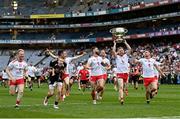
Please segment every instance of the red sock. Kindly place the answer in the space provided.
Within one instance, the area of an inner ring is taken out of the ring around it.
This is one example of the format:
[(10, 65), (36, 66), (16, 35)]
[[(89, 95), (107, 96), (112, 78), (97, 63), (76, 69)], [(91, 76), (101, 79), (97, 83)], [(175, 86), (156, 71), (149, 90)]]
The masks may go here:
[(19, 106), (20, 102), (21, 101), (16, 101), (16, 105), (17, 103)]

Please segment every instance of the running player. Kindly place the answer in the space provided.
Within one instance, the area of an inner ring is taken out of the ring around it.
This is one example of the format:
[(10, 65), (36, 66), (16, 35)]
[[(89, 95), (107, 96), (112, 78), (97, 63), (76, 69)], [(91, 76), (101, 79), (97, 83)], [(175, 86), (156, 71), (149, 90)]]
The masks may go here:
[(31, 62), (28, 67), (28, 73), (27, 71), (28, 75), (27, 82), (29, 82), (29, 88), (32, 92), (33, 85), (33, 81), (35, 80), (35, 74), (37, 70), (33, 65), (32, 62)]
[[(79, 74), (79, 71), (83, 69), (84, 68), (82, 64), (83, 63), (79, 63), (79, 66), (77, 68), (77, 74)], [(78, 90), (81, 90), (81, 85), (79, 77), (78, 80)]]
[(40, 88), (41, 82), (41, 77), (43, 69), (38, 66), (36, 67), (36, 71), (35, 75), (37, 79), (38, 84), (38, 88)]
[(146, 50), (144, 53), (144, 58), (142, 58), (139, 60), (135, 60), (135, 63), (140, 63), (142, 64), (143, 74), (144, 85), (146, 89), (146, 100), (149, 105), (150, 101), (150, 97), (152, 99), (157, 93), (157, 82), (155, 77), (154, 68), (155, 67), (162, 76), (166, 76), (164, 74), (157, 65), (155, 60), (151, 58), (151, 56), (150, 51)]
[(69, 65), (69, 70), (68, 68), (70, 80), (69, 82), (70, 86), (70, 91), (71, 89), (71, 88), (74, 82), (77, 78), (77, 72), (75, 64), (75, 62), (76, 61), (72, 60)]
[(8, 85), (9, 78), (7, 73), (6, 72), (5, 68), (2, 72), (2, 82), (4, 87), (6, 88)]
[(132, 64), (131, 67), (131, 76), (132, 82), (134, 86), (134, 90), (135, 88), (137, 91), (138, 87), (138, 83), (140, 75), (140, 66), (137, 64)]
[(97, 96), (96, 94), (97, 92), (101, 92), (103, 90), (104, 84), (103, 73), (102, 68), (102, 64), (103, 60), (99, 55), (99, 51), (97, 47), (93, 48), (93, 54), (88, 60), (86, 67), (91, 70), (91, 76), (90, 81), (92, 88), (92, 90), (91, 95), (93, 100), (93, 104), (96, 104), (96, 99), (97, 101), (96, 96)]
[(87, 84), (89, 80), (89, 72), (86, 67), (84, 64), (83, 69), (80, 70), (78, 74), (78, 75), (80, 82), (82, 85), (83, 95), (87, 86)]
[(98, 99), (102, 100), (103, 92), (104, 94), (105, 85), (107, 78), (107, 69), (108, 71), (111, 67), (110, 62), (106, 57), (106, 53), (105, 50), (101, 50), (101, 53), (100, 54), (102, 58), (102, 69), (104, 82), (103, 83), (103, 90), (101, 92), (97, 92), (97, 99)]
[(50, 72), (49, 78), (50, 82), (49, 83), (49, 90), (47, 95), (44, 100), (44, 105), (47, 106), (49, 98), (53, 96), (56, 88), (57, 92), (55, 99), (54, 106), (52, 106), (56, 109), (59, 109), (58, 105), (59, 101), (61, 98), (62, 86), (63, 82), (62, 77), (66, 67), (66, 63), (61, 61), (57, 59), (58, 60), (52, 61), (50, 63), (50, 67), (49, 74)]
[(124, 49), (121, 47), (118, 48), (117, 53), (116, 50), (116, 42), (114, 39), (113, 53), (113, 57), (115, 57), (115, 60), (117, 68), (116, 72), (117, 76), (117, 80), (119, 88), (119, 100), (122, 105), (124, 104), (124, 99), (123, 92), (124, 94), (123, 90), (126, 89), (125, 92), (126, 90), (126, 96), (128, 93), (127, 86), (129, 75), (129, 56), (127, 56), (131, 54), (131, 49), (130, 45), (125, 41), (127, 40), (124, 40), (124, 44), (125, 44), (128, 50), (127, 49), (127, 53), (125, 53)]
[[(46, 50), (49, 52), (50, 56), (56, 59), (58, 58), (58, 60), (65, 61), (65, 62), (67, 65), (66, 70), (64, 74), (63, 79), (65, 84), (66, 90), (65, 89), (66, 93), (67, 97), (68, 96), (70, 91), (70, 87), (69, 82), (70, 78), (69, 75), (69, 71), (68, 68), (69, 70), (69, 65), (72, 60), (75, 60), (85, 55), (87, 53), (84, 52), (80, 55), (73, 57), (67, 57), (67, 52), (65, 51), (60, 51), (58, 52), (58, 56), (55, 56), (52, 52), (51, 54), (50, 50)], [(65, 97), (65, 96), (66, 95), (62, 96)]]
[(7, 73), (9, 77), (10, 83), (10, 94), (13, 95), (15, 94), (15, 89), (17, 85), (18, 90), (16, 102), (15, 108), (19, 108), (19, 106), (22, 96), (23, 98), (24, 86), (24, 77), (28, 75), (26, 74), (27, 70), (27, 64), (24, 60), (24, 51), (23, 49), (19, 49), (17, 52), (17, 56), (16, 59), (10, 62), (6, 70)]

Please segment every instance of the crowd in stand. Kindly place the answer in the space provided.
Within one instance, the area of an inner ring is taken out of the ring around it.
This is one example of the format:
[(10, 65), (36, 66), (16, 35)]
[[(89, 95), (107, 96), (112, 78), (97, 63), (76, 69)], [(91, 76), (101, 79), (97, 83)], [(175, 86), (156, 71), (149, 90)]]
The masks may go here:
[[(156, 59), (156, 61), (160, 62), (161, 64), (162, 72), (163, 70), (166, 74), (166, 78), (165, 76), (161, 81), (161, 83), (175, 84), (180, 83), (180, 43), (165, 43), (161, 42), (159, 43), (143, 43), (137, 46), (137, 44), (132, 46), (133, 51), (132, 56), (132, 58), (136, 58), (138, 59), (142, 57), (143, 57), (143, 52), (144, 54), (145, 49), (149, 49), (151, 52), (152, 57)], [(108, 53), (110, 53), (111, 50), (111, 48), (110, 47), (106, 47), (106, 52)], [(113, 63), (113, 58), (112, 60), (111, 55), (109, 54), (108, 57), (109, 58), (111, 59), (112, 65)]]
[[(130, 6), (134, 5), (138, 5), (142, 4), (146, 2), (151, 2), (151, 0), (111, 0), (76, 0), (70, 2), (70, 1), (51, 0), (34, 1), (33, 0), (31, 4), (29, 4), (29, 1), (22, 1), (20, 0), (16, 2), (17, 4), (17, 9), (14, 10), (13, 6), (13, 2), (7, 0), (2, 0), (0, 4), (1, 7), (2, 5), (2, 8), (1, 10), (3, 15), (21, 15), (38, 14), (36, 13), (43, 14), (41, 13), (46, 14), (51, 13), (55, 14), (60, 13), (80, 13), (84, 12), (93, 11), (93, 12), (106, 10), (119, 8), (130, 5)], [(24, 10), (22, 10), (27, 8), (31, 8), (30, 9)], [(4, 5), (9, 5), (7, 6), (3, 6)], [(42, 9), (39, 9), (40, 8)]]
[(154, 58), (156, 58), (156, 60), (162, 64), (161, 69), (166, 73), (167, 77), (160, 81), (163, 83), (180, 83), (179, 81), (180, 69), (179, 70), (180, 62), (180, 43), (174, 43), (176, 44), (168, 43), (169, 44), (163, 43), (159, 43), (161, 44), (147, 44), (143, 46), (139, 46), (136, 48), (135, 49), (135, 53), (133, 54), (137, 55), (134, 57), (141, 57), (144, 50), (148, 48), (151, 49), (151, 53)]
[[(166, 43), (161, 42), (157, 43), (142, 43), (137, 45), (137, 44), (132, 45), (133, 52), (132, 53), (132, 59), (135, 58), (140, 59), (138, 58), (143, 57), (143, 53), (145, 50), (146, 49), (150, 49), (152, 57), (156, 59), (156, 61), (160, 62), (161, 64), (161, 68), (166, 75), (166, 77), (162, 78), (161, 83), (172, 84), (180, 84), (180, 43)], [(111, 61), (112, 67), (112, 69), (108, 72), (111, 73), (114, 66), (114, 61), (111, 54), (112, 48), (112, 46), (104, 44), (106, 45), (102, 46), (104, 45), (98, 46), (101, 49), (105, 49), (105, 50), (107, 54), (107, 58)], [(80, 51), (84, 49), (88, 49), (94, 46), (96, 46), (95, 44), (91, 44), (90, 46), (82, 45), (81, 48), (69, 50), (71, 54), (69, 55), (73, 56), (80, 53)], [(75, 62), (75, 67), (78, 67), (81, 62), (84, 62), (88, 59), (82, 59)], [(45, 74), (48, 68), (45, 66), (43, 67), (40, 68), (44, 68), (40, 70), (42, 74)], [(87, 58), (89, 58), (91, 54), (89, 51)], [(111, 80), (111, 77), (109, 77), (109, 80)], [(133, 64), (132, 62), (131, 66)]]

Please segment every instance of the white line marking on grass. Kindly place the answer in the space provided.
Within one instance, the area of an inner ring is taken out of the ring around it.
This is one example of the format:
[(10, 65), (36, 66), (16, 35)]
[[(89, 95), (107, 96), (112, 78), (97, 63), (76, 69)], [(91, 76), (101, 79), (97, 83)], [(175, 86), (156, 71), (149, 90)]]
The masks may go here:
[[(20, 105), (20, 107), (27, 107), (40, 106), (45, 106), (42, 104), (33, 104), (31, 105)], [(88, 103), (65, 103), (63, 104), (70, 105), (86, 105)], [(16, 105), (0, 105), (0, 108), (7, 107), (12, 107)], [(50, 105), (51, 106), (55, 104), (48, 104), (48, 107)]]
[[(161, 117), (151, 117), (137, 118), (124, 118), (127, 119), (170, 119), (168, 118), (175, 119), (179, 119), (180, 117), (180, 116), (163, 116)], [(88, 119), (113, 119), (111, 118), (85, 118)], [(80, 119), (78, 118), (61, 118), (64, 119)], [(45, 119), (60, 119), (58, 118), (42, 118)], [(22, 118), (25, 119), (33, 119), (31, 118)], [(112, 118), (115, 119), (123, 119), (121, 118)], [(20, 119), (18, 118), (10, 118), (13, 119)], [(5, 119), (10, 119), (8, 118), (2, 118)], [(32, 118), (35, 119), (40, 119), (38, 118)]]

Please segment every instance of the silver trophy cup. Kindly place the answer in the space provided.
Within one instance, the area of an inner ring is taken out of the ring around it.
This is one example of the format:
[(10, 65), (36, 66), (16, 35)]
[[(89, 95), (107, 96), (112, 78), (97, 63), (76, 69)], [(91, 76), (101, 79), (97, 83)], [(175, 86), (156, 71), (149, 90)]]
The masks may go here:
[(116, 27), (118, 28), (114, 28), (110, 29), (110, 34), (111, 32), (114, 38), (115, 36), (115, 40), (119, 43), (123, 42), (124, 38), (123, 40), (123, 36), (128, 32), (128, 30), (122, 27)]

